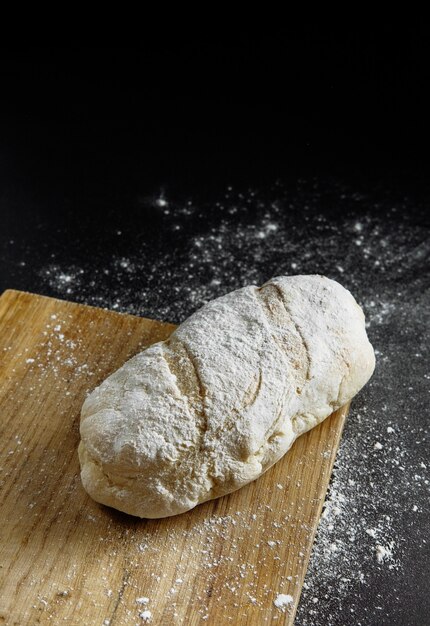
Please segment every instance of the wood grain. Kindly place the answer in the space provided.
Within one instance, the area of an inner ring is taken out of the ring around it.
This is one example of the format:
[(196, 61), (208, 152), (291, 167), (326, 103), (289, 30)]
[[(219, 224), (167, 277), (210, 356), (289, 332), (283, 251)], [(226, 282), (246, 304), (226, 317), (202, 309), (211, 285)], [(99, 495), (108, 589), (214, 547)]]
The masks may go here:
[[(345, 406), (319, 426), (297, 440), (290, 452), (260, 479), (233, 494), (205, 504), (188, 513), (164, 520), (139, 520), (92, 502), (80, 484), (77, 448), (79, 437), (79, 411), (86, 394), (141, 348), (166, 337), (174, 330), (172, 325), (15, 291), (7, 291), (0, 297), (0, 413), (1, 417), (0, 462), (1, 541), (0, 546), (0, 622), (10, 624), (48, 624), (105, 625), (142, 624), (149, 610), (151, 624), (224, 625), (292, 624), (347, 410)], [(273, 604), (279, 593), (292, 595), (293, 601), (283, 611)]]

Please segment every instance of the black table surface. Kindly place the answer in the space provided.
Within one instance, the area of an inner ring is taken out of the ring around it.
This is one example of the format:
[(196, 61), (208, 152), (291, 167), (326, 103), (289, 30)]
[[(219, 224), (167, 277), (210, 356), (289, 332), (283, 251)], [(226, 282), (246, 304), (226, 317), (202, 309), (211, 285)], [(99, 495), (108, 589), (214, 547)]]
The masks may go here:
[[(315, 60), (317, 76), (296, 76), (289, 91), (269, 86), (279, 68), (259, 64), (259, 83), (241, 55), (261, 60), (251, 44), (243, 42), (220, 61), (218, 47), (206, 58), (211, 68), (232, 64), (224, 90), (219, 79), (198, 93), (192, 81), (179, 91), (173, 77), (196, 55), (196, 48), (175, 59), (168, 81), (160, 66), (133, 57), (132, 51), (96, 51), (56, 56), (52, 50), (2, 62), (2, 78), (10, 83), (0, 127), (0, 290), (15, 288), (178, 323), (208, 300), (245, 284), (260, 284), (274, 275), (319, 273), (334, 278), (350, 289), (365, 310), (369, 336), (376, 350), (377, 366), (372, 380), (353, 401), (297, 614), (297, 625), (422, 625), (430, 623), (428, 394), (429, 294), (428, 260), (430, 248), (428, 214), (430, 191), (421, 104), (413, 107), (403, 99), (387, 109), (399, 85), (368, 71), (372, 59), (355, 66), (354, 81), (341, 80), (343, 60), (327, 88), (321, 61)], [(400, 78), (409, 87), (407, 66)], [(91, 67), (83, 72), (84, 57)], [(363, 49), (371, 57), (372, 44)], [(370, 94), (378, 101), (369, 106)]]

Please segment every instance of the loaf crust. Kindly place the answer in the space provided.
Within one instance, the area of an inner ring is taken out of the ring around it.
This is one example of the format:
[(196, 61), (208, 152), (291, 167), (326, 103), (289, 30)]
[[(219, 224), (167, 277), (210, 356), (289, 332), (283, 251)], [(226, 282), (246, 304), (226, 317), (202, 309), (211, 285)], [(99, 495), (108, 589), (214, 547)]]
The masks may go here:
[(248, 286), (211, 301), (180, 325), (167, 340), (153, 345), (131, 359), (90, 394), (82, 407), (79, 453), (83, 486), (96, 501), (140, 517), (161, 518), (187, 511), (202, 502), (227, 494), (256, 479), (287, 452), (296, 438), (317, 424), (352, 398), (369, 379), (374, 369), (374, 353), (366, 335), (363, 312), (349, 292), (336, 282), (317, 275), (274, 278), (261, 287)]

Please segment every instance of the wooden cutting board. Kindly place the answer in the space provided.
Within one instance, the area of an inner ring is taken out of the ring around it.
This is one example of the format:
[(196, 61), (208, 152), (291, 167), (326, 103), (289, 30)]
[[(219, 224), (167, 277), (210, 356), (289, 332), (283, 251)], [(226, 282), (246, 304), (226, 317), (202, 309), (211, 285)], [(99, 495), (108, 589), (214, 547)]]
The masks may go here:
[[(0, 623), (15, 624), (132, 625), (136, 624), (233, 625), (292, 624), (347, 410), (339, 410), (318, 427), (298, 439), (289, 453), (261, 478), (233, 494), (199, 506), (192, 511), (172, 518), (146, 521), (134, 518), (94, 503), (81, 487), (77, 451), (79, 436), (79, 411), (86, 394), (133, 354), (152, 343), (166, 338), (175, 329), (173, 325), (16, 291), (6, 291), (0, 298), (0, 504)], [(275, 606), (280, 593), (293, 598), (283, 606)]]

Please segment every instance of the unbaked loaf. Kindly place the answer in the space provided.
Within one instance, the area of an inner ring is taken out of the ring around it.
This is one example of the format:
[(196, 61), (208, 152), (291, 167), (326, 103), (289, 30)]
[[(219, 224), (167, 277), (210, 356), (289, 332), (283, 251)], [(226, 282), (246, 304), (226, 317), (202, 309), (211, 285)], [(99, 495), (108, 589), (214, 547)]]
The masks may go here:
[(160, 518), (182, 513), (205, 501), (227, 494), (256, 479), (286, 453), (298, 436), (312, 428), (352, 398), (370, 378), (374, 368), (374, 353), (366, 335), (363, 313), (350, 292), (334, 281), (318, 275), (273, 278), (262, 286), (248, 286), (211, 301), (182, 323), (166, 341), (154, 344), (128, 361), (89, 395), (82, 408), (79, 453), (83, 486), (96, 501), (133, 515), (148, 518)]

